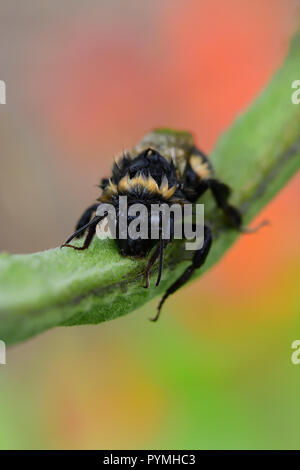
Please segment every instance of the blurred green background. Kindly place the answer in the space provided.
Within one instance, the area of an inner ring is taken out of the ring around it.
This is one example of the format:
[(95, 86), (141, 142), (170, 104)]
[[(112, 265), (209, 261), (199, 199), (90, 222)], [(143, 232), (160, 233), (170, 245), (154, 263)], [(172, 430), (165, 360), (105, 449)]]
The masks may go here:
[[(0, 79), (5, 80), (7, 88), (7, 105), (0, 105), (1, 169), (0, 177), (1, 251), (31, 252), (59, 245), (69, 233), (82, 210), (98, 196), (96, 185), (101, 177), (109, 174), (113, 155), (134, 144), (150, 128), (164, 125), (192, 130), (200, 147), (209, 152), (222, 132), (264, 87), (286, 54), (290, 37), (295, 28), (299, 2), (294, 0), (255, 0), (251, 2), (228, 0), (77, 1), (73, 0), (33, 1), (2, 0), (0, 4)], [(253, 236), (243, 235), (221, 262), (202, 278), (170, 298), (158, 324), (148, 322), (157, 302), (117, 320), (96, 326), (56, 329), (8, 350), (7, 365), (0, 365), (0, 449), (83, 449), (276, 448), (300, 448), (300, 367), (291, 363), (292, 341), (300, 338), (299, 245), (299, 177), (295, 177), (258, 219), (268, 218), (272, 224)]]

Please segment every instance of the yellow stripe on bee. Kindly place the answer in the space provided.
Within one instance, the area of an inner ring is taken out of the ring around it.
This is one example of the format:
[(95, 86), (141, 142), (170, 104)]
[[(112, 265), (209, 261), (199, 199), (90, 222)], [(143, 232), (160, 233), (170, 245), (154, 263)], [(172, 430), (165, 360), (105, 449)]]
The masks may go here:
[(193, 170), (198, 176), (200, 179), (204, 179), (208, 178), (212, 174), (211, 173), (208, 162), (202, 160), (200, 156), (196, 155), (192, 155), (190, 158), (189, 162)]
[(173, 195), (175, 193), (176, 187), (174, 186), (169, 188), (168, 185), (168, 181), (166, 176), (163, 177), (163, 178), (159, 189), (160, 193), (164, 199), (170, 199)]
[(119, 193), (125, 193), (130, 190), (136, 187), (144, 188), (151, 193), (157, 194), (161, 196), (166, 199), (170, 199), (173, 195), (176, 189), (175, 186), (168, 188), (168, 181), (166, 177), (164, 177), (160, 186), (160, 188), (157, 183), (152, 176), (146, 177), (142, 175), (139, 175), (131, 179), (126, 174), (120, 181), (117, 188)]
[(112, 196), (120, 194), (125, 194), (129, 191), (135, 188), (146, 189), (149, 193), (156, 194), (162, 196), (166, 200), (170, 199), (174, 194), (176, 190), (176, 186), (169, 187), (167, 178), (165, 175), (163, 178), (160, 187), (152, 176), (145, 176), (140, 174), (131, 179), (129, 175), (125, 175), (119, 182), (118, 185), (114, 184), (110, 179), (99, 200), (102, 202), (106, 202), (110, 201)]
[(124, 176), (120, 181), (118, 185), (118, 191), (121, 192), (125, 192), (135, 187), (139, 186), (148, 190), (155, 193), (159, 193), (159, 189), (157, 184), (155, 180), (150, 176), (148, 177), (144, 177), (144, 176), (140, 174), (131, 179), (128, 175)]

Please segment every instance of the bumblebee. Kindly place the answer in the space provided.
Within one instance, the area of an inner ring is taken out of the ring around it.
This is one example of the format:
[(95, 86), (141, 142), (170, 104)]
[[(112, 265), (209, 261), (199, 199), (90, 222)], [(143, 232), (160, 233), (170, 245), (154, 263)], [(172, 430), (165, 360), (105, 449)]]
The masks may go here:
[[(95, 214), (98, 207), (104, 203), (110, 203), (115, 207), (118, 221), (119, 196), (127, 196), (128, 206), (139, 202), (149, 207), (153, 204), (195, 203), (205, 191), (210, 190), (218, 208), (224, 212), (230, 224), (238, 230), (241, 230), (242, 218), (238, 210), (231, 205), (228, 201), (231, 192), (229, 187), (215, 178), (212, 166), (206, 155), (195, 146), (192, 135), (188, 132), (163, 129), (158, 129), (149, 133), (132, 149), (128, 152), (123, 153), (114, 161), (111, 177), (102, 179), (99, 186), (102, 191), (97, 203), (87, 208), (77, 223), (75, 231), (61, 247), (71, 247), (76, 250), (87, 250), (96, 232), (96, 226), (104, 218)], [(166, 247), (173, 240), (171, 231), (170, 239), (163, 239), (161, 235), (161, 228), (159, 239), (133, 239), (128, 235), (125, 239), (118, 237), (118, 226), (116, 240), (119, 252), (122, 256), (145, 257), (152, 252), (145, 271), (146, 287), (149, 287), (149, 273), (154, 264), (158, 259), (158, 274), (156, 286), (160, 283), (163, 264), (163, 254)], [(203, 265), (209, 252), (212, 242), (212, 236), (210, 228), (204, 225), (204, 240), (201, 248), (196, 250), (193, 254), (192, 262), (175, 282), (167, 289), (158, 306), (157, 313), (153, 321), (158, 319), (162, 306), (169, 295), (175, 292), (187, 282), (195, 271)], [(71, 245), (70, 241), (83, 235), (86, 234), (82, 247)]]

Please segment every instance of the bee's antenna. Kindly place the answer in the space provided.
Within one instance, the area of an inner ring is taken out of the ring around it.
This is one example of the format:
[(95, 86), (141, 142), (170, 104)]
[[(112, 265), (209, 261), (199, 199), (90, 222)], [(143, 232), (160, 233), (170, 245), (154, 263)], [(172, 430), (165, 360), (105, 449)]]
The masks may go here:
[(83, 232), (89, 227), (93, 225), (97, 225), (100, 220), (104, 218), (104, 216), (95, 216), (91, 221), (80, 228), (76, 231), (66, 240), (65, 244), (60, 247), (62, 247), (67, 244)]

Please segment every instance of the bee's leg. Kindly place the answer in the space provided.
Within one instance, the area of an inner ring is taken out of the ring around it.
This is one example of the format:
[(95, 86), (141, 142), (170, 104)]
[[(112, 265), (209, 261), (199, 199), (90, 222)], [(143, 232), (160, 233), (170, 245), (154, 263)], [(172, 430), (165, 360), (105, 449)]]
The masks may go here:
[(159, 245), (159, 264), (158, 275), (156, 283), (156, 287), (158, 287), (160, 283), (162, 273), (163, 265), (163, 261), (164, 245), (164, 241), (160, 236)]
[(160, 239), (159, 241), (153, 252), (152, 256), (150, 258), (144, 273), (145, 280), (146, 282), (144, 286), (144, 288), (148, 288), (150, 283), (149, 279), (150, 271), (152, 267), (158, 258), (161, 260), (159, 274), (157, 280), (156, 286), (158, 286), (160, 281), (161, 276), (162, 262), (162, 256), (164, 248), (166, 247), (170, 240), (163, 240), (163, 244)]
[(60, 247), (70, 247), (76, 250), (86, 250), (89, 246), (94, 236), (96, 231), (96, 227), (95, 226), (91, 226), (88, 230), (86, 237), (82, 246), (80, 246), (80, 247), (69, 244), (64, 244)]
[(155, 261), (159, 258), (158, 275), (156, 283), (156, 288), (160, 283), (163, 266), (163, 256), (164, 250), (169, 242), (170, 242), (173, 235), (173, 222), (170, 228), (172, 235), (170, 231), (171, 239), (164, 239), (163, 236), (162, 218), (162, 214), (160, 212), (159, 219), (159, 227), (160, 227), (158, 244), (157, 245), (149, 260), (149, 261), (144, 273), (146, 283), (144, 287), (148, 289), (150, 283), (149, 279), (150, 269), (154, 265)]
[(233, 206), (228, 203), (228, 199), (230, 195), (231, 191), (229, 187), (225, 184), (221, 182), (216, 179), (209, 179), (205, 181), (205, 182), (211, 190), (214, 198), (218, 207), (222, 210), (232, 225), (238, 230), (242, 230), (242, 217), (239, 211)]
[[(67, 240), (61, 247), (70, 247), (76, 250), (84, 250), (88, 248), (95, 234), (97, 224), (106, 216), (95, 216), (91, 221), (84, 225), (72, 234)], [(81, 247), (73, 246), (75, 245), (70, 245), (69, 242), (75, 238), (76, 238), (87, 230), (88, 229), (87, 235), (84, 241), (84, 243)]]
[(185, 171), (184, 187), (183, 189), (188, 199), (192, 202), (196, 202), (199, 197), (208, 189), (210, 189), (218, 207), (223, 211), (232, 225), (239, 230), (241, 230), (242, 218), (238, 210), (228, 203), (228, 201), (231, 191), (227, 185), (215, 179), (213, 169), (207, 156), (197, 148), (195, 148), (187, 164)]
[(231, 190), (227, 185), (215, 179), (207, 180), (208, 185), (211, 190), (215, 200), (218, 206), (224, 213), (227, 217), (230, 222), (235, 228), (241, 232), (246, 233), (254, 233), (258, 230), (263, 226), (268, 224), (268, 220), (262, 220), (259, 224), (254, 227), (242, 227), (242, 217), (240, 212), (234, 206), (230, 205), (227, 201), (230, 195)]
[[(75, 229), (76, 231), (79, 229), (80, 229), (90, 221), (93, 213), (93, 211), (94, 213), (99, 205), (99, 202), (98, 204), (94, 204), (86, 209), (85, 211), (80, 218), (76, 225)], [(82, 231), (82, 233), (75, 238), (79, 238), (83, 233)]]
[(159, 256), (160, 250), (160, 248), (158, 244), (155, 248), (155, 249), (149, 260), (146, 268), (144, 272), (145, 282), (144, 288), (148, 288), (150, 284), (150, 278), (149, 280), (150, 271), (155, 262)]
[(155, 317), (150, 320), (157, 321), (159, 317), (162, 307), (167, 298), (185, 284), (190, 278), (196, 269), (200, 268), (204, 263), (211, 247), (212, 239), (211, 231), (208, 226), (204, 226), (204, 240), (203, 245), (200, 249), (195, 251), (193, 258), (192, 263), (183, 273), (167, 290), (163, 296), (158, 306), (157, 313)]

